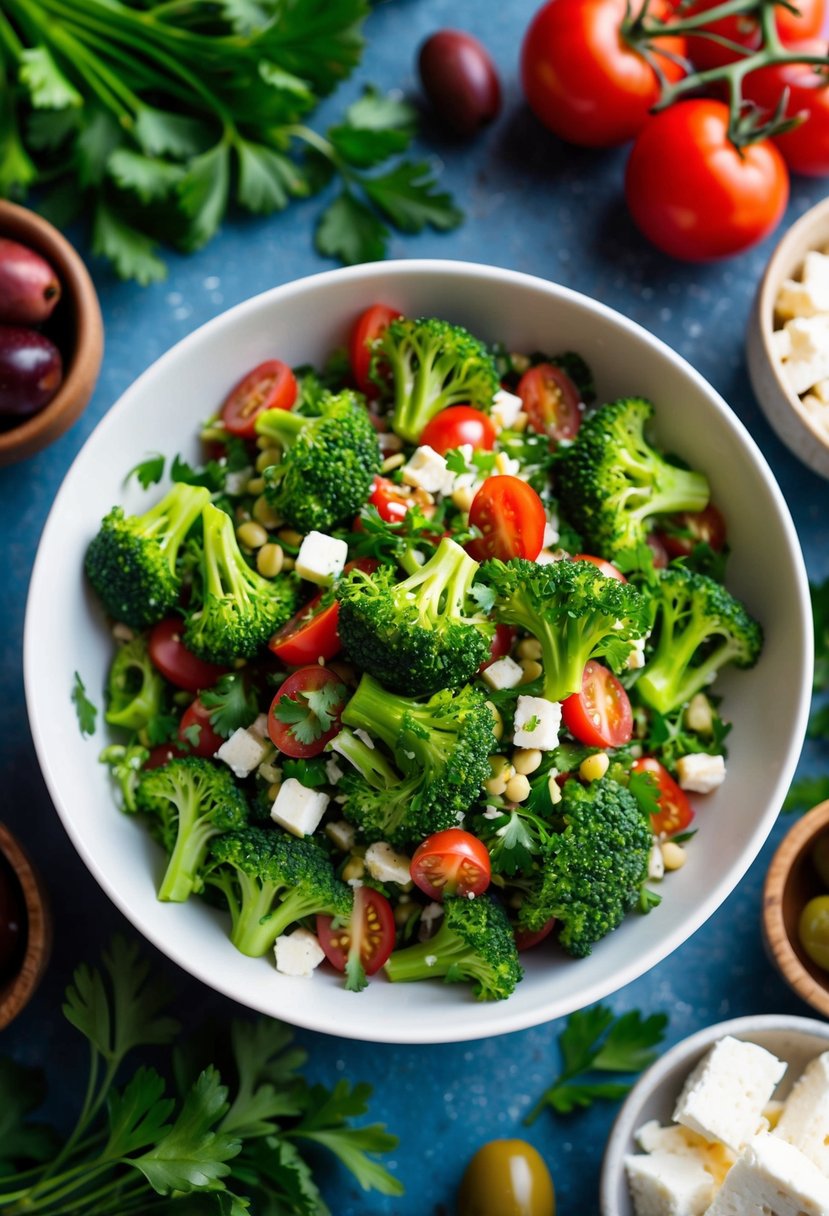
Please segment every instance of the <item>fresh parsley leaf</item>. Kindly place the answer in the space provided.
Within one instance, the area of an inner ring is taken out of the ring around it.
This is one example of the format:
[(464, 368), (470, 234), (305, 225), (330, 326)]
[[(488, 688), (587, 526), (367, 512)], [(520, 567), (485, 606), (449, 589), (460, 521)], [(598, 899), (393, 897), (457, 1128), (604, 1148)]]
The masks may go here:
[(301, 1110), (297, 1072), (307, 1058), (305, 1052), (293, 1046), (293, 1036), (289, 1027), (277, 1021), (263, 1020), (251, 1024), (235, 1020), (231, 1027), (231, 1043), (237, 1074), (235, 1093), (231, 1104), (220, 1125), (221, 1132), (245, 1139), (272, 1134), (279, 1131), (278, 1119), (299, 1114)]
[(488, 614), (492, 611), (497, 597), (494, 589), (483, 583), (474, 583), (469, 590), (469, 596), (478, 606), (482, 613)]
[(157, 158), (149, 157), (124, 147), (119, 147), (111, 155), (107, 164), (108, 173), (114, 182), (123, 190), (133, 192), (142, 203), (147, 204), (168, 199), (174, 192), (184, 173), (182, 166)]
[(212, 728), (222, 737), (227, 738), (240, 728), (248, 727), (258, 716), (258, 707), (256, 695), (243, 672), (231, 672), (221, 676), (213, 687), (200, 693), (200, 698), (204, 707), (210, 711), (209, 715)]
[(194, 468), (180, 456), (176, 455), (173, 460), (170, 472), (171, 481), (197, 486), (202, 486), (214, 493), (221, 491), (224, 487), (226, 479), (226, 469), (219, 461), (211, 460), (199, 468)]
[(317, 689), (298, 690), (293, 697), (282, 695), (272, 712), (279, 721), (289, 725), (291, 733), (300, 744), (307, 745), (314, 743), (330, 730), (334, 724), (336, 712), (341, 706), (346, 694), (345, 685), (329, 682)]
[(527, 732), (532, 733), (538, 728), (540, 721), (537, 715), (532, 715), (523, 725), (522, 729)]
[(384, 1125), (376, 1124), (356, 1128), (348, 1126), (348, 1120), (365, 1114), (372, 1087), (363, 1083), (352, 1086), (343, 1078), (330, 1092), (319, 1086), (308, 1089), (301, 1123), (286, 1134), (292, 1139), (306, 1139), (325, 1146), (339, 1158), (365, 1190), (372, 1189), (388, 1195), (399, 1195), (403, 1193), (402, 1184), (369, 1156), (391, 1151), (398, 1145), (398, 1139), (386, 1131)]
[(240, 139), (235, 145), (238, 161), (237, 201), (255, 214), (268, 214), (285, 208), (292, 197), (308, 194), (308, 188), (304, 178), (298, 172), (296, 166), (291, 159), (263, 145)]
[(163, 280), (166, 276), (166, 266), (156, 255), (156, 242), (123, 220), (104, 202), (100, 201), (95, 209), (92, 236), (92, 252), (109, 260), (121, 278), (134, 279), (141, 285)]
[(144, 490), (159, 483), (163, 476), (165, 465), (165, 456), (158, 454), (154, 454), (135, 465), (127, 474), (124, 480), (125, 484), (134, 476)]
[(363, 179), (362, 183), (365, 193), (380, 211), (402, 232), (418, 233), (427, 225), (439, 231), (448, 231), (458, 226), (463, 220), (463, 214), (454, 204), (449, 194), (438, 190), (431, 167), (425, 163), (402, 162), (383, 175)]
[(0, 1057), (0, 1177), (13, 1173), (18, 1163), (43, 1162), (49, 1160), (55, 1150), (56, 1137), (53, 1131), (44, 1124), (28, 1121), (27, 1116), (41, 1105), (45, 1096), (45, 1085), (42, 1073), (38, 1070), (22, 1066)]
[(122, 1092), (111, 1091), (108, 1102), (109, 1137), (104, 1151), (115, 1160), (154, 1144), (168, 1131), (167, 1120), (173, 1111), (175, 1104), (173, 1100), (164, 1098), (164, 1080), (154, 1069), (142, 1067), (137, 1070)]
[(383, 259), (389, 231), (376, 214), (348, 190), (344, 190), (326, 209), (320, 218), (316, 232), (315, 244), (321, 254), (339, 259), (348, 265)]
[(20, 54), (20, 80), (28, 91), (33, 106), (37, 109), (45, 109), (58, 111), (68, 108), (80, 108), (83, 104), (83, 98), (59, 68), (48, 47), (42, 45), (24, 49)]
[(645, 770), (631, 773), (628, 782), (628, 788), (639, 804), (643, 812), (651, 816), (656, 816), (662, 811), (659, 802), (659, 786), (654, 774)]
[(325, 768), (325, 761), (320, 757), (309, 759), (293, 758), (285, 757), (282, 762), (282, 772), (285, 779), (293, 777), (308, 788), (320, 788), (328, 784), (328, 779)]
[(74, 674), (74, 682), (71, 693), (71, 698), (75, 706), (77, 718), (82, 736), (87, 737), (95, 733), (98, 708), (88, 699), (85, 686), (77, 670)]
[(368, 986), (368, 980), (360, 957), (359, 952), (351, 952), (346, 960), (345, 973), (346, 978), (345, 987), (347, 991), (356, 992), (361, 992)]
[(363, 168), (374, 167), (391, 156), (406, 151), (415, 131), (416, 112), (410, 104), (402, 100), (380, 94), (377, 90), (370, 86), (365, 89), (362, 97), (350, 106), (346, 113), (346, 122), (329, 129), (328, 136), (338, 154), (351, 165)]
[(181, 730), (181, 735), (184, 741), (194, 750), (199, 746), (202, 729), (202, 723), (192, 723)]
[(177, 184), (177, 195), (182, 212), (189, 222), (186, 232), (180, 243), (186, 252), (192, 252), (202, 247), (216, 234), (227, 206), (230, 183), (230, 150), (228, 144), (223, 140), (209, 150), (194, 157), (188, 162), (186, 171)]

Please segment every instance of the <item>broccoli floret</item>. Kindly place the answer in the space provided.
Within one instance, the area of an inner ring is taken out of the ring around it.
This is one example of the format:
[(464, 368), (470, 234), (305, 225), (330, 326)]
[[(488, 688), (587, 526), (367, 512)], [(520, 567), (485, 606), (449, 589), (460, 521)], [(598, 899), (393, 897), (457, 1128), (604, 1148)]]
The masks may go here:
[(85, 573), (108, 613), (113, 617), (137, 629), (143, 629), (161, 620), (178, 601), (181, 584), (176, 568), (177, 559), (187, 534), (211, 498), (208, 489), (178, 483), (152, 508), (140, 516), (125, 516), (123, 508), (116, 506), (104, 517), (99, 531), (90, 544), (85, 557)]
[(273, 579), (264, 578), (248, 565), (238, 546), (231, 518), (220, 509), (208, 503), (203, 512), (203, 543), (198, 581), (200, 585), (199, 606), (188, 613), (184, 634), (185, 645), (201, 658), (216, 664), (230, 663), (239, 658), (251, 658), (262, 648), (270, 636), (295, 613), (298, 601), (297, 582), (292, 574), (280, 575)]
[(355, 515), (367, 500), (375, 474), (380, 471), (381, 457), (377, 435), (364, 404), (358, 395), (346, 389), (335, 395), (326, 393), (317, 406), (318, 413), (313, 418), (285, 410), (267, 410), (256, 418), (256, 431), (282, 447), (282, 460), (264, 470), (265, 497), (278, 513), (302, 532), (313, 530), (327, 531)]
[(643, 700), (663, 715), (687, 702), (697, 692), (707, 687), (723, 666), (732, 663), (741, 668), (750, 668), (758, 661), (763, 645), (762, 628), (742, 604), (719, 583), (709, 577), (678, 566), (659, 571), (655, 591), (658, 634), (655, 649), (641, 673), (635, 687)]
[(519, 926), (532, 932), (541, 928), (553, 916), (560, 924), (559, 941), (575, 957), (587, 957), (595, 943), (618, 926), (638, 900), (642, 884), (646, 880), (652, 839), (650, 819), (629, 789), (608, 777), (585, 785), (572, 778), (563, 786), (561, 802), (555, 806), (558, 833), (552, 840), (536, 886), (523, 900), (519, 913)]
[(543, 697), (556, 702), (581, 689), (584, 667), (591, 658), (603, 658), (617, 670), (624, 665), (634, 640), (646, 636), (651, 617), (648, 599), (633, 586), (605, 576), (590, 562), (563, 560), (543, 565), (518, 558), (506, 563), (492, 559), (482, 566), (481, 577), (496, 594), (493, 615), (497, 621), (522, 628), (535, 636), (542, 646), (543, 680)]
[(294, 837), (279, 829), (250, 826), (243, 830), (218, 837), (211, 847), (212, 862), (205, 880), (224, 894), (231, 917), (231, 940), (239, 952), (257, 958), (270, 950), (279, 936), (294, 922), (308, 916), (323, 914), (349, 920), (353, 902), (353, 892), (349, 886), (337, 878), (333, 866), (323, 850), (311, 839)]
[[(341, 809), (346, 818), (357, 826), (366, 842), (386, 841), (403, 848), (420, 840), (434, 830), (431, 817), (421, 822), (419, 812), (414, 809), (413, 802), (418, 795), (421, 783), (420, 774), (413, 773), (404, 779), (393, 767), (379, 747), (371, 747), (347, 728), (328, 745), (353, 765), (344, 772), (338, 783), (338, 791), (346, 797)], [(440, 827), (455, 826), (457, 821), (453, 817)], [(432, 815), (431, 807), (427, 814)]]
[(483, 895), (471, 900), (466, 898), (445, 898), (444, 903), (444, 917), (436, 934), (428, 940), (394, 952), (385, 964), (386, 973), (392, 982), (404, 982), (440, 977), (448, 982), (463, 981), (472, 982), (474, 995), (480, 1000), (505, 999), (511, 995), (523, 974), (509, 921), (501, 906), (487, 896)]
[(138, 743), (127, 747), (122, 745), (112, 744), (104, 748), (99, 757), (99, 762), (107, 764), (113, 779), (119, 788), (121, 795), (121, 809), (127, 813), (133, 813), (137, 810), (136, 803), (136, 793), (143, 767), (149, 757), (149, 751)]
[(136, 808), (158, 822), (156, 834), (170, 849), (171, 855), (157, 897), (162, 901), (182, 902), (203, 886), (203, 871), (210, 841), (219, 834), (241, 828), (247, 822), (247, 803), (229, 770), (199, 756), (172, 758), (166, 765), (141, 772), (135, 795)]
[(344, 725), (365, 730), (383, 742), (391, 751), (404, 779), (399, 786), (379, 791), (366, 782), (364, 788), (351, 784), (348, 806), (351, 814), (374, 833), (400, 845), (416, 843), (435, 831), (457, 826), (491, 772), (488, 759), (496, 744), (493, 729), (494, 720), (483, 696), (467, 685), (457, 692), (443, 690), (423, 703), (388, 692), (370, 676), (365, 675), (342, 715)]
[(108, 723), (134, 731), (142, 730), (161, 710), (164, 698), (165, 684), (163, 678), (150, 659), (145, 635), (137, 635), (117, 650), (109, 671), (106, 689), (106, 708), (105, 718)]
[(416, 319), (399, 318), (391, 322), (374, 346), (372, 360), (372, 373), (379, 383), (385, 383), (386, 373), (391, 370), (394, 389), (394, 406), (390, 421), (391, 428), (406, 441), (416, 443), (426, 425), (436, 414), (452, 405), (464, 403), (489, 412), (494, 395), (500, 386), (496, 366), (485, 346), (462, 327), (434, 318)]
[(339, 603), (338, 630), (348, 657), (384, 684), (406, 695), (426, 694), (463, 684), (470, 679), (489, 655), (493, 626), (470, 600), (469, 591), (480, 567), (454, 540), (443, 538), (432, 558), (402, 582), (395, 584), (393, 571), (385, 565), (370, 575), (357, 568), (340, 581), (336, 592)]
[(709, 486), (705, 475), (671, 465), (645, 439), (644, 428), (654, 411), (651, 402), (640, 398), (623, 398), (601, 408), (586, 418), (571, 446), (564, 452), (556, 470), (556, 484), (561, 506), (569, 522), (583, 535), (589, 551), (607, 557), (646, 541), (652, 515), (686, 510), (701, 511), (709, 501)]

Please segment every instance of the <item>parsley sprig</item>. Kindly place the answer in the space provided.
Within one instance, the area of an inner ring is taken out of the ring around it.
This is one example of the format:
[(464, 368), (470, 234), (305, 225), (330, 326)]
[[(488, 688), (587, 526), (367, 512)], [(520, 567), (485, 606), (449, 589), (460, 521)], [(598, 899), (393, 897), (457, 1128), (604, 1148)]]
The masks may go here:
[(282, 695), (272, 711), (279, 721), (289, 726), (290, 732), (299, 743), (306, 746), (314, 743), (329, 731), (335, 723), (337, 713), (342, 706), (347, 691), (344, 684), (329, 682), (318, 688), (297, 690), (290, 696)]

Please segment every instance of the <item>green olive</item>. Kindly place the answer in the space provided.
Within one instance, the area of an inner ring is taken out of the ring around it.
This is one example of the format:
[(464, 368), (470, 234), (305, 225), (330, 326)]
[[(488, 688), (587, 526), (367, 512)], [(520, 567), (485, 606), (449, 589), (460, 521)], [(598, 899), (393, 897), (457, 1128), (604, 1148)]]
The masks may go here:
[(823, 969), (829, 970), (829, 895), (814, 897), (804, 907), (799, 920), (799, 936), (801, 944), (810, 959)]
[(555, 1216), (555, 1200), (552, 1180), (543, 1159), (532, 1145), (522, 1140), (495, 1140), (484, 1145), (472, 1158), (463, 1177), (458, 1196), (458, 1216)]
[(813, 847), (811, 855), (813, 864), (825, 888), (829, 891), (829, 833), (818, 838)]

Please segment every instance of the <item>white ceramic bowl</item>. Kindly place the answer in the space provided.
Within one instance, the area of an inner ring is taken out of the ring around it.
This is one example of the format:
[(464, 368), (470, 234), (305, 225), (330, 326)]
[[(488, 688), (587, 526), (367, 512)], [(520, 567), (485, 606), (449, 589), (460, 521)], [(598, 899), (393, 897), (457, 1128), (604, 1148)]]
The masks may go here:
[[(616, 312), (567, 289), (507, 270), (443, 261), (410, 261), (334, 271), (275, 289), (228, 311), (180, 342), (136, 381), (95, 430), (66, 477), (45, 527), (31, 582), (25, 634), (25, 677), (31, 726), (45, 779), (69, 835), (94, 876), (130, 921), (161, 950), (204, 982), (254, 1009), (317, 1030), (380, 1042), (440, 1042), (478, 1038), (535, 1025), (596, 1001), (642, 974), (686, 940), (729, 894), (756, 855), (770, 829), (795, 768), (805, 729), (812, 669), (811, 628), (807, 581), (796, 535), (781, 493), (756, 446), (729, 408), (694, 370), (662, 343)], [(435, 314), (465, 324), (476, 334), (521, 349), (580, 350), (595, 369), (600, 398), (642, 393), (657, 402), (658, 441), (710, 475), (714, 498), (726, 514), (733, 548), (728, 583), (764, 621), (768, 639), (762, 661), (752, 672), (729, 674), (722, 682), (727, 713), (733, 718), (728, 780), (699, 813), (700, 833), (688, 853), (688, 864), (665, 884), (663, 905), (649, 917), (633, 916), (585, 961), (564, 960), (540, 950), (525, 955), (527, 976), (508, 1002), (475, 1003), (464, 986), (427, 983), (391, 985), (381, 977), (359, 996), (345, 991), (334, 974), (316, 974), (312, 981), (280, 977), (269, 959), (253, 961), (237, 953), (226, 938), (223, 916), (195, 899), (182, 907), (159, 903), (154, 896), (160, 857), (141, 825), (115, 811), (106, 771), (96, 760), (105, 736), (81, 740), (69, 694), (76, 669), (99, 705), (112, 646), (100, 611), (81, 574), (84, 550), (113, 502), (139, 511), (149, 500), (133, 483), (125, 493), (123, 474), (163, 439), (166, 451), (197, 457), (196, 427), (247, 368), (274, 354), (294, 364), (317, 361), (344, 339), (357, 312), (379, 300), (411, 314)]]
[(788, 1069), (775, 1094), (779, 1098), (785, 1098), (797, 1078), (811, 1060), (829, 1048), (829, 1024), (812, 1019), (780, 1015), (757, 1015), (734, 1019), (705, 1028), (676, 1045), (643, 1074), (621, 1108), (606, 1147), (601, 1174), (600, 1206), (601, 1216), (634, 1216), (624, 1168), (624, 1156), (637, 1150), (634, 1139), (636, 1130), (653, 1118), (664, 1124), (670, 1124), (676, 1100), (689, 1073), (715, 1042), (726, 1035), (760, 1045), (788, 1064)]

